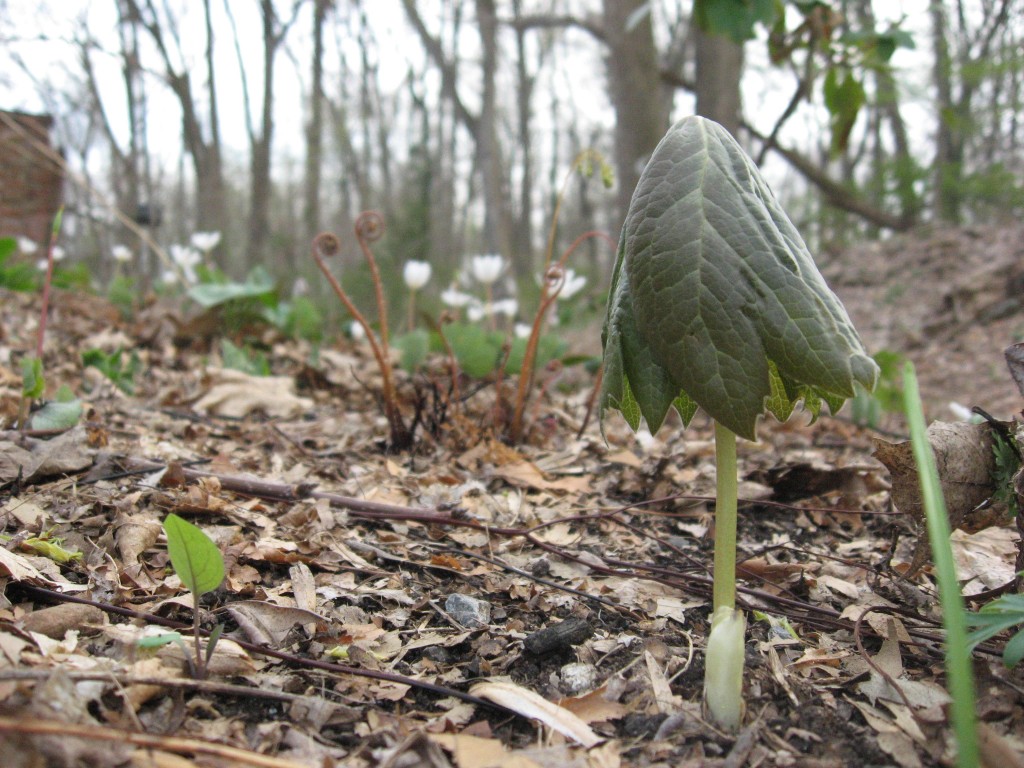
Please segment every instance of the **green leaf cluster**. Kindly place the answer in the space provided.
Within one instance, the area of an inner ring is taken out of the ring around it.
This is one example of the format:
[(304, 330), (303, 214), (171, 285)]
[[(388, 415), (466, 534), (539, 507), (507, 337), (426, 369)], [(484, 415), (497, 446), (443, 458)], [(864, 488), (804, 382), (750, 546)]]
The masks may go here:
[(806, 246), (752, 162), (724, 127), (700, 117), (687, 117), (675, 124), (661, 141), (639, 180), (623, 227), (603, 334), (605, 371), (600, 410), (619, 409), (635, 430), (642, 414), (652, 431), (658, 431), (670, 407), (676, 407), (686, 424), (698, 406), (731, 431), (753, 441), (757, 421), (766, 409), (784, 421), (800, 399), (814, 415), (824, 401), (834, 411), (855, 394), (855, 383), (872, 390), (879, 369), (866, 352), (842, 304), (823, 281)]
[(220, 345), (222, 361), (225, 368), (237, 370), (250, 375), (265, 377), (271, 374), (270, 364), (265, 354), (259, 351), (243, 346), (236, 345), (227, 338), (223, 338)]
[[(477, 324), (455, 323), (443, 327), (444, 336), (450, 346), (461, 371), (472, 378), (481, 379), (491, 375), (501, 367), (508, 343), (508, 356), (503, 367), (507, 375), (515, 375), (520, 372), (525, 354), (528, 339), (515, 338), (510, 341), (504, 332), (490, 331)], [(401, 366), (407, 370), (414, 370), (424, 363), (429, 353), (444, 354), (445, 346), (438, 331), (429, 333), (421, 328), (392, 339), (392, 346), (399, 350)], [(553, 334), (547, 334), (540, 338), (537, 351), (536, 366), (542, 367), (552, 360), (562, 358), (568, 349), (567, 341)]]
[(37, 287), (37, 271), (32, 264), (24, 262), (8, 263), (13, 255), (17, 252), (17, 242), (14, 237), (0, 238), (0, 286), (9, 290), (23, 292), (34, 291)]
[[(1003, 631), (1018, 625), (1024, 625), (1024, 594), (1013, 594), (1002, 596), (984, 606), (976, 613), (967, 613), (967, 624), (976, 628), (968, 637), (968, 642), (971, 648), (994, 637)], [(1004, 664), (1008, 667), (1016, 666), (1024, 657), (1024, 627), (1009, 640), (1004, 648), (1003, 657)]]
[(129, 395), (134, 394), (135, 384), (135, 378), (142, 369), (142, 363), (137, 353), (133, 351), (129, 357), (125, 358), (124, 350), (120, 347), (111, 353), (107, 353), (99, 349), (92, 349), (82, 352), (83, 367), (95, 367), (120, 390)]

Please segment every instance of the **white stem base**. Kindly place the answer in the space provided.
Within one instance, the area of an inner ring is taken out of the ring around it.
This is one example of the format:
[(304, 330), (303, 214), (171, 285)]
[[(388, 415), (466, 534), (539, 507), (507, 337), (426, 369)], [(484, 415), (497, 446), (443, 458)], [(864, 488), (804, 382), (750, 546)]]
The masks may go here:
[(745, 705), (742, 696), (744, 672), (744, 661), (745, 617), (741, 611), (726, 606), (717, 608), (714, 612), (706, 649), (704, 703), (708, 717), (721, 729), (734, 732), (739, 729), (744, 715)]

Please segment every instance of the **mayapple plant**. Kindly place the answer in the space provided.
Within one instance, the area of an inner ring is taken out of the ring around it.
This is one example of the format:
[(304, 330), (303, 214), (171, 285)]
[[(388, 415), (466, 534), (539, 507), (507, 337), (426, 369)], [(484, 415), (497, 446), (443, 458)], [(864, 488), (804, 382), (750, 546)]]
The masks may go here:
[(872, 390), (878, 369), (865, 350), (841, 302), (825, 284), (808, 249), (751, 160), (724, 127), (701, 117), (686, 117), (672, 126), (655, 150), (638, 183), (622, 231), (603, 334), (604, 366), (600, 410), (618, 409), (635, 431), (644, 417), (652, 433), (658, 431), (673, 406), (686, 426), (699, 406), (714, 420), (717, 472), (712, 626), (707, 645), (704, 697), (708, 716), (723, 729), (736, 730), (741, 722), (745, 619), (735, 607), (737, 500), (736, 435), (755, 441), (758, 418), (767, 410), (781, 421), (788, 419), (799, 400), (816, 417), (824, 400), (834, 414), (859, 385)]

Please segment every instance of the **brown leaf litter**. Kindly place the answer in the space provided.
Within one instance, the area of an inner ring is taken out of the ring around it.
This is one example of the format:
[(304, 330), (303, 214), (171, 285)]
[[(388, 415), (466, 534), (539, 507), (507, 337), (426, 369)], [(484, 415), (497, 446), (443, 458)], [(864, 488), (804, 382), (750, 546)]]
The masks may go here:
[[(538, 428), (518, 447), (493, 439), (494, 386), (474, 387), (451, 419), (421, 432), (416, 451), (388, 456), (378, 450), (387, 428), (376, 405), (369, 356), (356, 344), (322, 350), (319, 367), (309, 365), (309, 348), (262, 332), (275, 378), (257, 380), (218, 368), (206, 348), (174, 344), (173, 312), (149, 310), (134, 327), (112, 320), (100, 300), (81, 295), (72, 312), (56, 301), (44, 360), (49, 383), (70, 383), (87, 405), (83, 426), (59, 436), (0, 433), (0, 506), (9, 538), (0, 549), (0, 734), (7, 766), (169, 764), (294, 766), (750, 766), (941, 765), (953, 750), (946, 714), (939, 611), (929, 565), (909, 573), (918, 544), (913, 479), (902, 448), (891, 448), (890, 471), (871, 457), (873, 433), (838, 419), (761, 425), (761, 442), (741, 446), (740, 601), (752, 612), (747, 647), (747, 725), (735, 737), (717, 732), (700, 717), (703, 647), (708, 629), (714, 480), (713, 448), (707, 423), (637, 439), (614, 420), (605, 445), (593, 423), (577, 437), (591, 392), (589, 377), (567, 370), (575, 386), (548, 391), (533, 410)], [(886, 334), (886, 344), (917, 359), (935, 416), (950, 398), (977, 404), (1007, 420), (1021, 408), (1011, 380), (949, 368), (979, 327), (1006, 347), (1024, 315), (994, 311), (999, 286), (971, 288), (973, 280), (1001, 280), (999, 272), (975, 273), (973, 256), (958, 256), (957, 272), (928, 260), (978, 241), (1012, 250), (1023, 238), (961, 231), (877, 246), (881, 265), (899, 251), (940, 306), (915, 310), (895, 301), (888, 331), (870, 321), (865, 336)], [(147, 651), (139, 639), (191, 625), (191, 601), (170, 569), (160, 522), (172, 510), (201, 526), (224, 553), (227, 577), (203, 602), (202, 627), (226, 624), (206, 680), (190, 679), (177, 645)], [(1001, 766), (1019, 765), (1024, 746), (1024, 671), (1003, 669), (995, 642), (977, 651), (978, 707), (986, 758)], [(1011, 579), (1020, 541), (1015, 527), (994, 517), (953, 536), (959, 566), (974, 608)], [(35, 297), (3, 293), (0, 310), (0, 419), (17, 413), (16, 358), (33, 345)], [(146, 372), (133, 398), (84, 375), (75, 350), (118, 334), (137, 341)], [(889, 289), (865, 265), (859, 278), (845, 266), (837, 285), (855, 318)], [(947, 445), (948, 460), (987, 459), (983, 428)], [(947, 468), (950, 499), (984, 480)], [(29, 545), (33, 537), (82, 556), (59, 563)], [(421, 380), (402, 378), (405, 407), (413, 407)], [(979, 506), (973, 497), (950, 505), (967, 519)], [(940, 360), (952, 388), (941, 387)]]

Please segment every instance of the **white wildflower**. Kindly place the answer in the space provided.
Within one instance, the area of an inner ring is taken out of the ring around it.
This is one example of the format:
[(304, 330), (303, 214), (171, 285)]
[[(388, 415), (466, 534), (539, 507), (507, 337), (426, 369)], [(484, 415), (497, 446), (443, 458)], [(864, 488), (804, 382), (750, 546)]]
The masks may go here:
[(504, 315), (508, 317), (514, 317), (518, 310), (518, 301), (512, 297), (493, 302), (487, 314), (500, 315)]
[(120, 263), (126, 263), (131, 261), (133, 255), (131, 249), (124, 245), (120, 244), (116, 244), (112, 247), (111, 254), (114, 260)]
[(37, 251), (38, 247), (37, 243), (29, 238), (20, 236), (17, 239), (18, 248), (21, 253), (26, 256), (31, 256)]
[(559, 295), (559, 299), (569, 299), (583, 289), (588, 279), (582, 275), (577, 275), (572, 268), (565, 270), (563, 283)]
[(476, 301), (478, 301), (472, 295), (459, 291), (454, 286), (442, 291), (440, 297), (442, 302), (451, 307), (456, 308), (464, 307)]
[(505, 265), (505, 261), (502, 256), (495, 254), (481, 255), (473, 256), (471, 260), (471, 271), (475, 279), (479, 282), (485, 285), (491, 285), (496, 282), (503, 272)]
[(431, 273), (431, 267), (430, 263), (423, 261), (411, 260), (405, 263), (403, 274), (403, 278), (408, 288), (412, 291), (416, 291), (424, 287), (430, 279)]
[(213, 231), (215, 232), (195, 232), (191, 238), (191, 244), (197, 249), (208, 255), (219, 243), (221, 239), (221, 232)]

